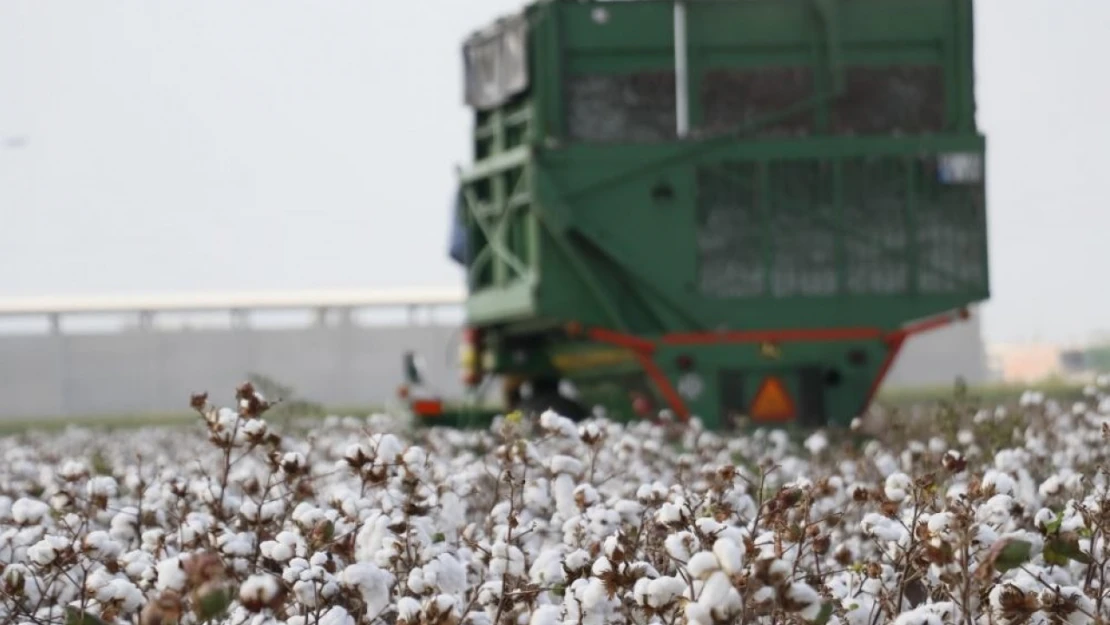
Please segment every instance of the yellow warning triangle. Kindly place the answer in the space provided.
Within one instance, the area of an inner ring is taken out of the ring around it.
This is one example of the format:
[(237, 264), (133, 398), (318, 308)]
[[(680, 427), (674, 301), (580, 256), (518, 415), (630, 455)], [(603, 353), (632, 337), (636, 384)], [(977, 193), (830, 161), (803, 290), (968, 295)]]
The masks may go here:
[(794, 404), (781, 380), (776, 377), (768, 377), (762, 383), (751, 405), (750, 412), (752, 418), (758, 421), (789, 421), (795, 419), (796, 415)]

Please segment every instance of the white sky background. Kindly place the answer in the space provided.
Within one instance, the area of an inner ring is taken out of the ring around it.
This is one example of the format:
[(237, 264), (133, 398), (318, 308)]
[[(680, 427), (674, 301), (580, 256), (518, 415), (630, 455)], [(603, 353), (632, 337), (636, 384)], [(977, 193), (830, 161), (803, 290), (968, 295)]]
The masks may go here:
[[(467, 32), (520, 5), (517, 0), (422, 0), (234, 1), (0, 0), (0, 136), (26, 136), (23, 149), (0, 149), (0, 296), (285, 288), (431, 286), (457, 284), (462, 274), (446, 257), (455, 164), (467, 160), (470, 117), (462, 106), (459, 46)], [(979, 123), (987, 134), (993, 300), (985, 309), (988, 340), (1078, 340), (1110, 327), (1110, 300), (1103, 276), (1110, 265), (1110, 219), (1104, 189), (1110, 166), (1110, 93), (1104, 64), (1110, 57), (1110, 4), (1099, 0), (979, 0), (977, 10)]]

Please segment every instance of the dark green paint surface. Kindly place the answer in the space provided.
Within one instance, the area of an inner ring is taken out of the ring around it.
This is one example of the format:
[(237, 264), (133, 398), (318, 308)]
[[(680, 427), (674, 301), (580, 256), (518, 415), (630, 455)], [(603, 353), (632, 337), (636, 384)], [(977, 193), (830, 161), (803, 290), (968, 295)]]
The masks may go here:
[[(690, 136), (676, 137), (672, 2), (635, 0), (622, 2), (540, 2), (528, 7), (528, 87), (492, 110), (475, 110), (474, 167), (461, 174), (472, 246), (467, 314), (506, 355), (526, 343), (530, 358), (497, 357), (499, 372), (513, 371), (513, 362), (528, 362), (527, 375), (551, 374), (540, 355), (557, 351), (563, 325), (570, 320), (645, 337), (710, 330), (875, 327), (890, 331), (912, 320), (950, 311), (989, 298), (984, 176), (956, 183), (942, 175), (945, 154), (985, 155), (985, 140), (975, 126), (971, 0), (713, 0), (688, 3)], [(864, 345), (818, 343), (790, 345), (780, 366), (797, 394), (815, 393), (814, 373), (843, 369), (843, 355), (853, 346), (868, 352), (868, 364), (841, 371), (838, 384), (820, 386), (822, 417), (841, 424), (859, 414), (887, 350), (879, 341)], [(750, 344), (698, 349), (704, 389), (688, 406), (714, 426), (763, 374), (764, 363), (750, 357)], [(615, 412), (625, 411), (611, 391), (598, 396)], [(659, 354), (659, 365), (677, 383), (668, 354)]]

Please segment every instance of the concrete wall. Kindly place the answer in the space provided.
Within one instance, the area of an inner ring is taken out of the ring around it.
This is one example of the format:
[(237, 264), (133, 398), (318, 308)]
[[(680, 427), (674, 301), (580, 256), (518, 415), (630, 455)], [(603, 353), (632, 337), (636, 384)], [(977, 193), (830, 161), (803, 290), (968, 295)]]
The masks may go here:
[[(100, 334), (24, 335), (0, 336), (0, 418), (32, 416), (68, 416), (177, 411), (187, 408), (190, 393), (207, 390), (214, 402), (230, 402), (236, 385), (252, 373), (262, 374), (294, 388), (302, 398), (332, 405), (373, 405), (391, 396), (401, 381), (401, 360), (405, 349), (414, 349), (425, 358), (429, 379), (446, 396), (458, 396), (461, 388), (454, 368), (459, 330), (450, 326), (365, 327), (356, 325), (283, 330), (209, 330), (130, 332)], [(889, 375), (887, 386), (950, 385), (958, 374), (974, 384), (986, 380), (987, 369), (976, 316), (969, 322), (939, 330), (910, 341)]]
[(415, 349), (425, 358), (428, 375), (446, 393), (458, 394), (460, 387), (453, 366), (456, 359), (457, 328), (433, 327), (339, 327), (286, 330), (222, 330), (159, 332), (130, 332), (98, 335), (0, 336), (0, 417), (53, 415), (66, 416), (146, 412), (173, 412), (187, 409), (191, 392), (208, 391), (213, 402), (231, 403), (236, 385), (255, 372), (292, 387), (301, 397), (334, 405), (371, 405), (390, 397), (402, 381), (402, 355), (406, 349)]

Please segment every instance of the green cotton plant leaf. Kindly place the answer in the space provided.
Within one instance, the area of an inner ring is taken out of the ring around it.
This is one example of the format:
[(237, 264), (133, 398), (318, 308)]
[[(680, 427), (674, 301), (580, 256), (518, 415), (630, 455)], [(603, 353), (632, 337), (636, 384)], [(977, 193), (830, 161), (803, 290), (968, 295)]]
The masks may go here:
[(812, 621), (808, 621), (813, 625), (826, 625), (830, 620), (833, 614), (833, 603), (827, 602), (822, 605), (820, 612)]
[(207, 591), (199, 596), (195, 610), (198, 621), (203, 622), (223, 616), (230, 605), (232, 601), (233, 595), (230, 589), (220, 587)]
[(1031, 542), (1025, 540), (1015, 539), (1007, 539), (996, 552), (993, 562), (994, 569), (1001, 573), (1021, 566), (1028, 562), (1032, 557), (1032, 550), (1033, 546)]
[(103, 620), (87, 612), (71, 607), (66, 607), (65, 612), (66, 616), (65, 625), (106, 625)]
[(1044, 552), (1044, 556), (1047, 563), (1059, 566), (1066, 565), (1069, 560), (1089, 565), (1093, 563), (1093, 559), (1079, 548), (1079, 535), (1069, 532), (1051, 538), (1046, 541)]

